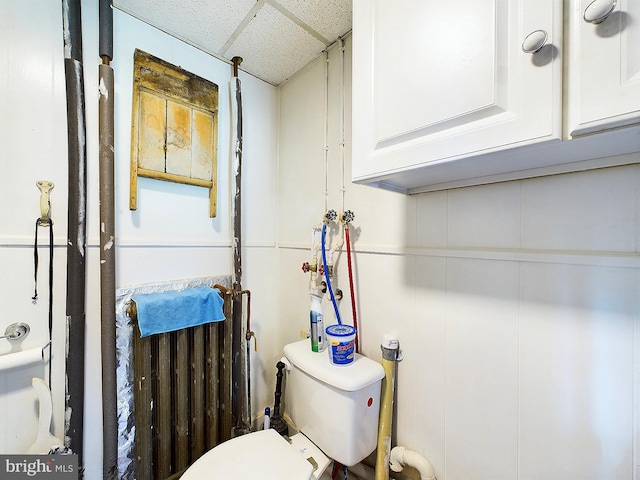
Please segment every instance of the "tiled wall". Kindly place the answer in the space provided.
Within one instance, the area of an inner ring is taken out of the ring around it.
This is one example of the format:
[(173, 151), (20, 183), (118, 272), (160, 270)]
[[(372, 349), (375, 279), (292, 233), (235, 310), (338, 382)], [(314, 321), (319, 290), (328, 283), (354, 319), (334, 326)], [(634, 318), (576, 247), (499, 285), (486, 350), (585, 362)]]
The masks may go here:
[[(417, 247), (427, 247), (415, 255), (415, 282), (406, 286), (416, 295), (411, 321), (403, 328), (406, 347), (414, 351), (399, 382), (399, 397), (407, 412), (399, 410), (398, 440), (409, 442), (433, 460), (440, 479), (579, 479), (638, 478), (636, 469), (638, 426), (634, 424), (638, 409), (638, 374), (640, 267), (637, 250), (639, 166), (624, 167), (428, 194), (417, 198)], [(425, 225), (443, 235), (420, 234)]]
[[(636, 165), (416, 195), (408, 197), (347, 183), (343, 193), (338, 174), (342, 169), (338, 146), (340, 57), (336, 51), (330, 52), (330, 126), (327, 199), (329, 208), (354, 210), (357, 299), (363, 353), (379, 360), (382, 333), (396, 333), (405, 356), (398, 366), (395, 442), (423, 454), (432, 462), (439, 480), (577, 480), (640, 479), (639, 378), (640, 356), (640, 165)], [(282, 268), (280, 314), (285, 342), (306, 326), (308, 302), (300, 264), (309, 258), (307, 243), (311, 226), (320, 222), (325, 185), (291, 183), (290, 171), (302, 169), (300, 152), (308, 151), (306, 169), (321, 177), (325, 171), (322, 155), (314, 153), (323, 140), (296, 125), (323, 122), (324, 66), (321, 61), (281, 88), (280, 181), (287, 185), (280, 197), (279, 252)], [(339, 259), (336, 283), (347, 291), (346, 257)], [(351, 318), (348, 294), (341, 306), (342, 318)], [(332, 323), (330, 303), (325, 299), (325, 323)], [(285, 211), (300, 212), (292, 221)], [(317, 109), (310, 93), (319, 95)], [(304, 98), (306, 109), (297, 108)]]

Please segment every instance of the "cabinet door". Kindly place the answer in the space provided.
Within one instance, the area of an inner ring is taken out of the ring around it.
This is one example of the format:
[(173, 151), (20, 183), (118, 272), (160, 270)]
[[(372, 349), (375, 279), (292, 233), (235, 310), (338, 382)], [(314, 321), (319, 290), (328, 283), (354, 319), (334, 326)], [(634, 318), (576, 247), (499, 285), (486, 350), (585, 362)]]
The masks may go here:
[[(568, 132), (573, 136), (611, 128), (640, 123), (640, 0), (619, 0), (610, 15), (599, 24), (588, 23), (584, 18), (585, 11), (594, 0), (571, 0), (568, 14), (569, 20), (568, 59)], [(605, 10), (607, 6), (616, 3), (610, 0), (600, 0)], [(594, 3), (591, 8), (599, 7), (598, 3)]]
[[(408, 178), (416, 174), (415, 184), (425, 184), (426, 166), (527, 144), (561, 138), (561, 84), (562, 2), (551, 0), (458, 0), (443, 2), (412, 0), (354, 0), (353, 51), (353, 176), (355, 181), (370, 183), (376, 179), (400, 174)], [(546, 45), (535, 54), (525, 53), (522, 48), (525, 37), (536, 30), (544, 30), (548, 37)], [(481, 163), (455, 175), (479, 176), (498, 172), (484, 172)], [(412, 179), (405, 181), (410, 190)]]

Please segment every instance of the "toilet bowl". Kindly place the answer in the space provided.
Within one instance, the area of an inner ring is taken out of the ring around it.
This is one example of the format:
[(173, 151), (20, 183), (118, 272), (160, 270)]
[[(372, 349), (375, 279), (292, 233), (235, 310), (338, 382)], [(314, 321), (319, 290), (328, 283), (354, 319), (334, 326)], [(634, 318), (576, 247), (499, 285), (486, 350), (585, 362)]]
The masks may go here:
[(333, 459), (346, 466), (352, 466), (367, 457), (376, 448), (381, 381), (385, 374), (381, 364), (356, 353), (354, 361), (347, 365), (333, 365), (326, 352), (312, 352), (309, 339), (284, 346), (283, 361), (286, 365), (285, 410), (299, 431), (288, 439), (279, 435), (275, 430), (261, 430), (228, 440), (207, 452), (189, 467), (180, 479), (185, 480), (221, 479), (228, 480), (322, 480), (328, 477), (327, 467)]
[(242, 480), (260, 479), (269, 480), (307, 480), (318, 479), (330, 461), (326, 456), (319, 457), (316, 452), (314, 459), (324, 460), (324, 466), (316, 468), (314, 476), (314, 465), (294, 446), (272, 429), (255, 432), (226, 441), (207, 452), (194, 463), (189, 468), (182, 476), (181, 480), (200, 480), (209, 479)]

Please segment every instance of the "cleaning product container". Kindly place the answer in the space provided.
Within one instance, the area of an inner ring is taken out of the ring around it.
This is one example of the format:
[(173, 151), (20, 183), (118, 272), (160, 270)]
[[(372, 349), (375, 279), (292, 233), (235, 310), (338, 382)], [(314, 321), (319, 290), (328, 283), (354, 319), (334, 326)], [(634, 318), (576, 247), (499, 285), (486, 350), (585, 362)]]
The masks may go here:
[(355, 340), (356, 330), (353, 326), (347, 325), (338, 325), (328, 326), (325, 331), (329, 357), (332, 364), (337, 365), (347, 365), (353, 362), (355, 351)]
[(312, 294), (311, 296), (310, 319), (310, 330), (311, 348), (313, 352), (322, 352), (326, 347), (326, 342), (324, 336), (324, 327), (323, 316), (320, 297)]

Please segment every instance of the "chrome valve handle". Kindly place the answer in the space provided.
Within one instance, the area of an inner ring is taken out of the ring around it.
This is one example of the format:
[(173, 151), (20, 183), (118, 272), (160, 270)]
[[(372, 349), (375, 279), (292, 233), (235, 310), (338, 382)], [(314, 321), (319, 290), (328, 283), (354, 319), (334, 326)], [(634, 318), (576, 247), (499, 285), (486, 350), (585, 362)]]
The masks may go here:
[(355, 220), (355, 215), (353, 211), (349, 210), (346, 210), (342, 215), (342, 219), (346, 224), (353, 222), (354, 218)]
[(325, 215), (325, 219), (329, 221), (334, 221), (336, 220), (338, 216), (336, 211), (332, 209), (331, 209), (327, 211)]

